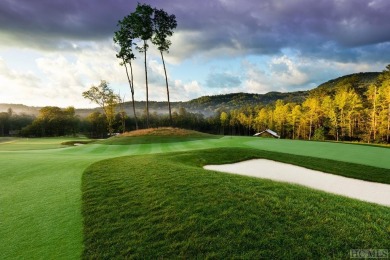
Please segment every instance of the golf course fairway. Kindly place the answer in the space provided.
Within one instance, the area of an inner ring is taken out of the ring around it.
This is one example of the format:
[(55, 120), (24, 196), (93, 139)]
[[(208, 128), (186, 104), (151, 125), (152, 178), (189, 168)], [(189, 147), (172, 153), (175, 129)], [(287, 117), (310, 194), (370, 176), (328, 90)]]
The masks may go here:
[[(390, 149), (386, 148), (334, 143), (282, 140), (245, 137), (225, 137), (221, 138), (206, 138), (198, 140), (184, 140), (164, 142), (146, 143), (114, 144), (94, 143), (72, 147), (65, 147), (60, 144), (73, 138), (12, 139), (0, 143), (0, 259), (7, 259), (80, 259), (84, 249), (82, 205), (82, 182), (83, 172), (94, 163), (106, 163), (114, 169), (110, 160), (99, 162), (111, 158), (126, 156), (123, 160), (132, 160), (136, 164), (144, 156), (159, 155), (171, 155), (179, 160), (174, 163), (180, 164), (180, 160), (191, 160), (191, 154), (186, 157), (181, 157), (182, 151), (202, 153), (201, 149), (218, 149), (209, 151), (220, 152), (219, 148), (228, 148), (232, 157), (212, 163), (225, 163), (249, 158), (234, 153), (235, 149), (249, 148), (274, 152), (269, 154), (290, 163), (288, 154), (306, 156), (310, 156), (310, 166), (316, 163), (315, 158), (326, 159), (318, 163), (324, 172), (327, 165), (333, 171), (337, 171), (337, 165), (330, 165), (332, 160), (349, 163), (370, 169), (361, 179), (370, 178), (371, 169), (376, 175), (372, 181), (389, 183)], [(367, 218), (377, 217), (371, 229), (382, 227), (384, 233), (380, 235), (389, 237), (390, 229), (389, 220), (382, 216), (390, 213), (388, 208), (355, 201), (351, 205), (358, 205), (359, 209), (369, 210)], [(147, 156), (148, 164), (144, 165), (145, 171), (154, 165)], [(203, 162), (198, 162), (199, 167), (191, 170), (197, 171)], [(247, 177), (233, 177), (245, 181)], [(337, 201), (338, 196), (323, 195), (336, 198), (333, 202)], [(280, 158), (277, 153), (285, 153)], [(359, 171), (358, 167), (352, 174)], [(343, 201), (342, 205), (349, 204)], [(376, 222), (379, 226), (375, 227)]]

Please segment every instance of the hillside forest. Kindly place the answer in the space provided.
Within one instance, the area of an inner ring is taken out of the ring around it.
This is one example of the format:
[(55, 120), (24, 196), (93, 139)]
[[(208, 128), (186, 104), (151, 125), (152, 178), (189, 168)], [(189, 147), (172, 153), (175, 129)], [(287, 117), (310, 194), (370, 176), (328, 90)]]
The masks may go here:
[[(257, 132), (267, 129), (271, 129), (277, 132), (282, 138), (310, 140), (360, 141), (361, 142), (390, 143), (390, 65), (381, 73), (364, 73), (348, 75), (325, 83), (307, 93), (299, 92), (299, 98), (293, 98), (289, 95), (284, 95), (285, 99), (269, 100), (265, 102), (251, 98), (249, 102), (242, 102), (230, 107), (226, 101), (228, 95), (230, 100), (249, 96), (241, 93), (199, 98), (185, 103), (178, 103), (173, 109), (171, 122), (168, 113), (158, 113), (157, 109), (149, 115), (149, 127), (159, 127), (172, 125), (176, 127), (191, 129), (209, 133), (227, 135), (252, 135)], [(16, 136), (35, 137), (72, 135), (83, 134), (92, 138), (103, 138), (108, 136), (107, 116), (102, 109), (89, 110), (88, 114), (80, 116), (76, 108), (42, 107), (36, 116), (24, 113), (18, 114), (10, 108), (5, 112), (0, 112), (0, 136)], [(112, 112), (114, 117), (112, 126), (113, 132), (118, 133), (135, 129), (135, 118), (125, 110), (126, 103), (119, 103)], [(139, 128), (147, 128), (147, 114), (145, 110), (138, 110), (137, 121)], [(213, 107), (213, 114), (205, 116), (199, 106), (204, 106), (212, 101), (219, 103), (215, 100), (224, 100)]]

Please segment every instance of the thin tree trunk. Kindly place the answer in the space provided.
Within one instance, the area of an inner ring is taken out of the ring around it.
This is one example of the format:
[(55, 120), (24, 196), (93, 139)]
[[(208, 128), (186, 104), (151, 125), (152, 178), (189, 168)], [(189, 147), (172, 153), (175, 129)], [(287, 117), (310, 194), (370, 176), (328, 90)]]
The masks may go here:
[(161, 51), (160, 51), (163, 64), (165, 76), (166, 85), (167, 93), (168, 104), (169, 112), (170, 124), (172, 127), (172, 120), (171, 107), (170, 100), (169, 89), (167, 75), (166, 68), (163, 56), (163, 52)]
[(301, 126), (299, 123), (298, 128), (296, 138), (299, 139), (301, 134)]
[(146, 87), (146, 105), (147, 121), (147, 128), (150, 128), (149, 121), (149, 115), (148, 92), (148, 83), (147, 70), (146, 51), (146, 44), (147, 46), (145, 39), (144, 41), (144, 59), (145, 73), (145, 77), (146, 83), (145, 81)]
[(133, 74), (132, 65), (130, 61), (129, 66), (130, 64), (131, 80), (132, 98), (132, 102), (134, 115), (136, 127), (136, 131), (137, 130), (139, 129), (138, 124), (138, 119), (136, 115), (135, 103), (134, 96), (134, 85)]
[(349, 140), (351, 140), (352, 136), (352, 116), (350, 116), (349, 119)]
[(295, 122), (294, 120), (293, 127), (293, 132), (292, 139), (295, 139)]
[(138, 125), (136, 113), (135, 107), (134, 92), (133, 77), (132, 66), (131, 61), (129, 62), (131, 74), (131, 80), (129, 76), (127, 67), (125, 62), (123, 58), (124, 65), (126, 70), (126, 74), (127, 76), (130, 88), (132, 97), (132, 103), (134, 116), (135, 120), (136, 130), (138, 130)]
[(341, 132), (341, 137), (345, 136), (344, 135), (344, 129), (343, 127), (345, 126), (343, 110), (341, 110), (340, 126)]
[(373, 120), (372, 124), (373, 130), (373, 137), (375, 143), (376, 137), (376, 95), (377, 89), (375, 85), (374, 101), (373, 106)]
[(338, 116), (336, 111), (335, 113), (335, 127), (336, 141), (339, 141), (339, 131), (338, 126), (339, 128), (338, 120)]

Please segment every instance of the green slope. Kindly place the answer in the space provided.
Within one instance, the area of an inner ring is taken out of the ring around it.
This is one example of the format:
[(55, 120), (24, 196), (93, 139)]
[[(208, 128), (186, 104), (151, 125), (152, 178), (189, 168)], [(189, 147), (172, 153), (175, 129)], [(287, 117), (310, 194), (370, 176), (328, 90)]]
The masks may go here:
[(0, 144), (0, 200), (1, 204), (0, 217), (0, 259), (26, 258), (31, 259), (49, 258), (54, 259), (77, 259), (82, 254), (82, 228), (81, 205), (81, 177), (84, 170), (92, 163), (105, 159), (119, 156), (148, 154), (222, 147), (250, 147), (258, 149), (305, 155), (316, 157), (345, 161), (380, 167), (384, 169), (390, 169), (389, 154), (390, 149), (352, 145), (268, 139), (245, 137), (226, 137), (218, 139), (206, 139), (180, 142), (121, 145), (90, 144), (74, 147), (55, 149), (62, 142), (69, 139), (21, 139), (17, 142)]
[(99, 162), (89, 167), (83, 176), (84, 251), (83, 257), (87, 259), (109, 259), (113, 258), (148, 259), (197, 258), (294, 259), (347, 258), (351, 248), (388, 248), (390, 244), (390, 208), (378, 206), (324, 193), (293, 185), (246, 177), (232, 175), (203, 170), (201, 166), (208, 164), (217, 164), (245, 160), (251, 158), (271, 158), (307, 166), (317, 167), (317, 163), (324, 166), (330, 163), (338, 164), (339, 171), (350, 172), (350, 165), (321, 159), (311, 160), (310, 158), (241, 148), (220, 148), (211, 150), (202, 150), (170, 154), (160, 154), (117, 158)]

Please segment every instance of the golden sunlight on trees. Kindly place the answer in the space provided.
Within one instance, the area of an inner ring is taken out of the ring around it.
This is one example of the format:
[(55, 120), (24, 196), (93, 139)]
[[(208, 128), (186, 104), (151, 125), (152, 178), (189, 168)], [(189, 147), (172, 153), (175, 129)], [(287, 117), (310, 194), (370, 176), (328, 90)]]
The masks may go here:
[(334, 88), (328, 90), (324, 89), (314, 89), (302, 103), (287, 102), (280, 100), (266, 106), (261, 105), (249, 106), (225, 112), (223, 117), (229, 118), (230, 134), (252, 134), (269, 128), (278, 132), (283, 138), (317, 140), (336, 140), (359, 141), (383, 143), (389, 143), (390, 139), (390, 66), (389, 64), (372, 85), (360, 87), (355, 76), (341, 80)]

